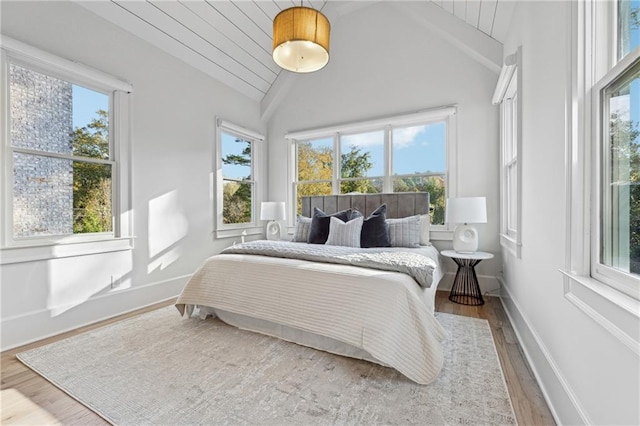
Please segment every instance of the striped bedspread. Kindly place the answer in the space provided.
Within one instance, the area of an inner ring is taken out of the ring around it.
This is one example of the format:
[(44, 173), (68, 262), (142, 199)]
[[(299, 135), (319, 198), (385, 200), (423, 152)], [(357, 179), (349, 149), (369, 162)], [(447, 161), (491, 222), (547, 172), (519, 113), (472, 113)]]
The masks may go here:
[(326, 264), (297, 259), (288, 259), (242, 254), (221, 254), (209, 258), (191, 278), (178, 298), (176, 306), (183, 315), (188, 304), (206, 306), (273, 322), (331, 338), (365, 350), (382, 363), (392, 367), (417, 383), (428, 384), (436, 378), (442, 367), (443, 357), (441, 343), (446, 333), (420, 298), (421, 287), (407, 274), (338, 264)]

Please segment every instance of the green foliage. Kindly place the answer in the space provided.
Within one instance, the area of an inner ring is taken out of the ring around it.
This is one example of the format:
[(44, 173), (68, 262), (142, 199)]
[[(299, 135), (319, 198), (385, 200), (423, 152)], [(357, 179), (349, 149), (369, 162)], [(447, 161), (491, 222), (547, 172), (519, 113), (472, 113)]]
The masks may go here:
[[(73, 183), (74, 233), (107, 232), (112, 230), (111, 179), (112, 171), (110, 165), (73, 161)], [(85, 157), (109, 160), (108, 113), (103, 110), (99, 110), (96, 117), (86, 126), (74, 129), (71, 135), (74, 156)]]
[(241, 183), (234, 181), (226, 181), (223, 185), (223, 223), (227, 224), (240, 223), (246, 223), (251, 222), (251, 183)]
[(433, 224), (444, 224), (446, 197), (446, 183), (444, 178), (438, 176), (428, 177), (423, 177), (417, 176), (415, 177), (395, 177), (393, 181), (394, 192), (427, 192), (430, 194), (431, 222)]
[[(371, 156), (370, 152), (361, 153), (361, 149), (355, 146), (351, 146), (349, 152), (341, 155), (341, 174), (342, 178), (362, 178), (366, 177), (367, 173), (373, 166), (371, 162)], [(377, 193), (381, 191), (381, 188), (376, 188), (371, 179), (360, 179), (356, 180), (340, 181), (340, 193), (358, 192), (363, 193)]]
[[(223, 223), (227, 224), (240, 223), (249, 223), (252, 219), (252, 205), (251, 201), (252, 195), (252, 185), (250, 182), (244, 183), (233, 181), (225, 181), (223, 184)], [(251, 148), (251, 144), (245, 140), (237, 138), (236, 143), (247, 144), (242, 150), (241, 154), (229, 154), (221, 159), (224, 164), (244, 166), (251, 166), (252, 159)], [(243, 179), (250, 180), (251, 178), (250, 174)]]
[(625, 186), (628, 177), (629, 195), (629, 239), (630, 269), (632, 273), (640, 274), (640, 143), (638, 139), (640, 132), (637, 123), (630, 120), (624, 120), (615, 114), (612, 115), (610, 124), (611, 154), (616, 164), (622, 165), (621, 169), (623, 176), (612, 176), (613, 180)]

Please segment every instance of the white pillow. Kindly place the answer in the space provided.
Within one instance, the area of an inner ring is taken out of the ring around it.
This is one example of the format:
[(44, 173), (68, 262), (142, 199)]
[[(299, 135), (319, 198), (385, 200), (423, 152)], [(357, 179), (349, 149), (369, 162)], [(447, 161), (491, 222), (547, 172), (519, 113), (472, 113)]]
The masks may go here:
[(329, 234), (325, 245), (331, 245), (353, 247), (360, 247), (360, 240), (364, 217), (361, 216), (346, 222), (332, 216), (330, 220)]
[(424, 214), (420, 216), (420, 245), (431, 245), (430, 240), (430, 214)]

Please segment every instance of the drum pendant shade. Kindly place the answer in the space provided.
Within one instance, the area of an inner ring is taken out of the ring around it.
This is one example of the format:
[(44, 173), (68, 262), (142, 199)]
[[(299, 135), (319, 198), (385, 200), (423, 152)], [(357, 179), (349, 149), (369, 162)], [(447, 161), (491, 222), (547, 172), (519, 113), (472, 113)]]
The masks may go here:
[(304, 73), (316, 71), (322, 68), (328, 63), (329, 55), (330, 24), (325, 15), (314, 9), (302, 6), (298, 6), (281, 11), (275, 18), (273, 24), (273, 59), (282, 68), (293, 72)]

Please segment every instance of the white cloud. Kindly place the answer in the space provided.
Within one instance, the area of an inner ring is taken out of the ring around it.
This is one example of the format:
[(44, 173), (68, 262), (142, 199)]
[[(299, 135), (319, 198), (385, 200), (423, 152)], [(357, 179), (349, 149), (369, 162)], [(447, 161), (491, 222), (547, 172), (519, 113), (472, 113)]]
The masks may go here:
[(384, 143), (384, 133), (381, 131), (372, 132), (352, 135), (347, 135), (342, 137), (343, 146), (346, 144), (347, 147), (354, 145), (361, 147), (365, 147), (382, 146)]
[(415, 137), (425, 130), (425, 126), (416, 126), (407, 128), (395, 129), (393, 132), (393, 143), (394, 149), (408, 148), (416, 143)]

